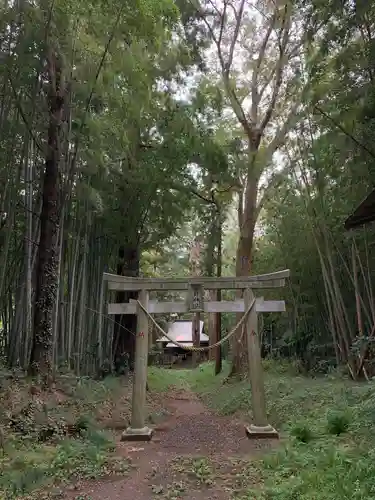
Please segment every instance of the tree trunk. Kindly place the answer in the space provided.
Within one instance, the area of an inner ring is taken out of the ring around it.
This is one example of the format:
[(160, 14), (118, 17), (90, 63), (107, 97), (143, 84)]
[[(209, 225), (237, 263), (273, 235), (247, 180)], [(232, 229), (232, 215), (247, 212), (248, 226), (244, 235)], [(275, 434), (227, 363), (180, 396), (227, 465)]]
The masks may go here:
[[(236, 277), (250, 276), (252, 267), (252, 256), (255, 226), (257, 217), (257, 201), (258, 181), (249, 175), (244, 200), (244, 207), (238, 205), (238, 213), (240, 233), (237, 249), (236, 260)], [(232, 364), (230, 376), (242, 374), (246, 372), (248, 365), (248, 361), (246, 335), (245, 327), (242, 331), (238, 331), (236, 335), (234, 335), (232, 345)], [(242, 296), (242, 290), (237, 295), (240, 299)], [(237, 320), (238, 321), (242, 315), (238, 315)]]
[(49, 86), (48, 104), (49, 112), (48, 138), (43, 185), (43, 199), (40, 220), (40, 236), (37, 260), (37, 279), (35, 297), (34, 328), (33, 342), (31, 354), (31, 371), (35, 374), (40, 374), (48, 378), (51, 374), (53, 327), (53, 316), (58, 280), (58, 261), (59, 257), (58, 240), (58, 234), (60, 213), (59, 198), (59, 173), (60, 151), (60, 137), (63, 114), (65, 94), (62, 72), (61, 62), (55, 53), (49, 53), (48, 58)]
[[(210, 277), (214, 276), (215, 258), (215, 222), (215, 216), (212, 209), (210, 215), (213, 217), (209, 226), (209, 231), (207, 235), (204, 268), (205, 274)], [(211, 345), (215, 342), (216, 332), (215, 317), (215, 313), (209, 313), (208, 316), (207, 327), (207, 331), (209, 339), (209, 344)], [(216, 290), (208, 290), (208, 300), (216, 300)], [(215, 350), (211, 349), (209, 352), (209, 360), (215, 360)]]
[(33, 191), (32, 184), (33, 152), (32, 143), (28, 154), (25, 160), (25, 215), (26, 222), (25, 239), (25, 315), (24, 338), (24, 348), (22, 366), (27, 367), (30, 353), (29, 351), (30, 341), (32, 338), (32, 248), (33, 226)]
[[(112, 348), (112, 360), (116, 373), (122, 373), (128, 369), (132, 370), (134, 365), (135, 343), (135, 339), (137, 324), (137, 315), (116, 315)], [(140, 255), (138, 246), (127, 245), (129, 246), (120, 246), (118, 256), (117, 274), (124, 276), (139, 276), (140, 260)], [(132, 299), (137, 299), (137, 292), (121, 291), (117, 293), (116, 300), (117, 303), (125, 303)]]
[[(217, 277), (220, 278), (222, 274), (222, 214), (220, 208), (219, 210), (216, 227), (217, 235), (217, 249), (216, 262), (217, 266), (216, 273)], [(215, 349), (215, 375), (218, 375), (222, 370), (222, 348), (219, 344)], [(221, 313), (215, 313), (215, 342), (219, 342), (221, 338)], [(217, 290), (217, 301), (221, 301), (221, 290)]]
[[(209, 339), (209, 346), (217, 342), (216, 337), (217, 333), (216, 324), (216, 313), (208, 313), (207, 324), (207, 331)], [(210, 290), (208, 295), (209, 295), (208, 299), (211, 301), (217, 301), (217, 290)], [(209, 349), (209, 360), (212, 361), (216, 359), (215, 354), (216, 356), (216, 349)]]

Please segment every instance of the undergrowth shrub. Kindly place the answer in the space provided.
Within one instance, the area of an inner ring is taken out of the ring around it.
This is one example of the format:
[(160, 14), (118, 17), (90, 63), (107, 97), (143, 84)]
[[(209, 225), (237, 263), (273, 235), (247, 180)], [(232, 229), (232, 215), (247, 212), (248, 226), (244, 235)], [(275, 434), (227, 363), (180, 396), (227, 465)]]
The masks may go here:
[(350, 419), (348, 414), (344, 413), (333, 412), (329, 412), (327, 416), (327, 429), (330, 434), (338, 436), (348, 431), (350, 424)]
[(291, 429), (290, 433), (296, 440), (306, 444), (313, 440), (313, 433), (310, 427), (307, 425), (303, 423), (296, 423)]

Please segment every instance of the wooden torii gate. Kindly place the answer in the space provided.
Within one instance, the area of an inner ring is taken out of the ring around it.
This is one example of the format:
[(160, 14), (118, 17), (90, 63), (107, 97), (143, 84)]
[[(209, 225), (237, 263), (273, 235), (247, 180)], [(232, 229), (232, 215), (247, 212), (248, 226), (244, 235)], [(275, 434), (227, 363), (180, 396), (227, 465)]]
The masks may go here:
[[(151, 439), (153, 431), (145, 425), (146, 419), (146, 392), (148, 361), (149, 337), (148, 327), (149, 317), (145, 310), (150, 314), (164, 313), (231, 312), (235, 313), (249, 311), (254, 300), (255, 305), (248, 314), (246, 324), (249, 364), (249, 374), (252, 397), (253, 423), (245, 428), (248, 437), (262, 438), (278, 437), (278, 432), (267, 422), (265, 396), (258, 328), (257, 314), (264, 312), (285, 312), (285, 301), (264, 301), (263, 298), (254, 299), (253, 290), (260, 290), (283, 287), (290, 274), (289, 269), (273, 273), (243, 277), (223, 277), (219, 278), (207, 277), (175, 278), (135, 278), (104, 273), (103, 277), (110, 291), (137, 291), (139, 304), (134, 300), (124, 304), (116, 303), (108, 303), (108, 314), (137, 314), (137, 332), (136, 336), (131, 425), (123, 434), (122, 440), (146, 441)], [(204, 289), (209, 290), (228, 289), (244, 291), (244, 299), (232, 301), (204, 301)], [(183, 291), (188, 292), (186, 301), (162, 302), (149, 300), (149, 292), (165, 290)]]

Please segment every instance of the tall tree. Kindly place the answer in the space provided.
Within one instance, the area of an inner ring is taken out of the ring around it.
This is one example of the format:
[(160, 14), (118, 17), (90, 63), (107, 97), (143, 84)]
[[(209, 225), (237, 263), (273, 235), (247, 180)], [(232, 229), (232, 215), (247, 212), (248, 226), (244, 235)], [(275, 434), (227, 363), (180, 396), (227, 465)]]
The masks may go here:
[[(239, 179), (242, 189), (238, 201), (238, 221), (240, 233), (237, 250), (236, 275), (248, 275), (251, 271), (255, 227), (260, 211), (271, 191), (279, 181), (279, 174), (274, 154), (284, 145), (288, 134), (298, 121), (304, 87), (302, 78), (302, 49), (308, 37), (319, 28), (310, 10), (298, 8), (288, 1), (270, 3), (226, 0), (219, 2), (209, 0), (200, 3), (197, 7), (209, 33), (216, 52), (221, 87), (240, 127), (238, 135), (241, 152), (241, 161), (238, 166)], [(234, 355), (233, 371), (239, 371), (247, 361), (244, 346), (239, 346)]]
[(48, 8), (45, 18), (47, 27), (45, 47), (44, 46), (45, 56), (47, 88), (48, 127), (46, 148), (45, 169), (43, 177), (43, 187), (42, 204), (40, 220), (40, 234), (36, 266), (37, 281), (36, 282), (34, 320), (33, 341), (31, 353), (31, 367), (33, 372), (47, 375), (51, 372), (53, 328), (53, 309), (55, 304), (58, 281), (59, 252), (58, 245), (58, 232), (61, 206), (60, 201), (60, 169), (62, 134), (63, 116), (67, 99), (66, 77), (67, 69), (64, 64), (63, 56), (58, 46), (58, 41), (52, 38), (52, 34), (56, 29), (50, 19), (51, 14)]
[[(289, 142), (288, 153), (289, 172), (279, 190), (267, 204), (267, 216), (263, 222), (266, 236), (261, 243), (262, 252), (257, 253), (257, 269), (264, 269), (265, 261), (284, 263), (293, 270), (290, 300), (293, 307), (288, 325), (280, 319), (280, 333), (286, 331), (283, 353), (287, 352), (286, 346), (301, 359), (307, 368), (324, 369), (331, 364), (342, 363), (348, 367), (348, 372), (355, 377), (365, 373), (361, 368), (364, 353), (357, 347), (366, 343), (366, 335), (371, 335), (374, 318), (372, 283), (373, 277), (373, 264), (369, 251), (372, 240), (372, 232), (365, 231), (350, 239), (343, 233), (343, 222), (350, 212), (371, 191), (375, 155), (368, 146), (373, 127), (372, 113), (373, 105), (373, 81), (371, 73), (373, 51), (373, 6), (360, 2), (354, 7), (350, 2), (323, 5), (316, 2), (315, 15), (326, 21), (328, 9), (332, 18), (326, 22), (319, 39), (311, 41), (308, 52), (307, 67), (311, 90), (304, 121), (298, 126), (298, 134)], [(282, 345), (278, 335), (278, 348)], [(368, 363), (365, 370), (372, 368)]]

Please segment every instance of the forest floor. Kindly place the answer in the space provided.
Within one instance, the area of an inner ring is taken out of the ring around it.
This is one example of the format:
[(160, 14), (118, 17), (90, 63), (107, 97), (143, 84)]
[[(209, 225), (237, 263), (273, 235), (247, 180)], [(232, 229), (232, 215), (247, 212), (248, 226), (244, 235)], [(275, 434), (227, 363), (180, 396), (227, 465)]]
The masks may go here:
[(176, 370), (150, 369), (148, 401), (149, 416), (148, 424), (156, 430), (150, 443), (126, 443), (120, 441), (121, 432), (129, 423), (131, 390), (124, 379), (107, 379), (101, 382), (69, 376), (61, 377), (49, 393), (41, 393), (29, 380), (0, 376), (0, 465), (0, 500), (5, 499), (128, 500), (207, 499), (218, 500), (310, 500), (375, 499), (375, 439), (372, 432), (375, 421), (375, 383), (354, 384), (337, 376), (309, 378), (297, 374), (291, 366), (265, 362), (267, 396), (270, 422), (282, 433), (279, 441), (250, 441), (245, 437), (244, 424), (251, 422), (251, 398), (247, 380), (225, 383), (226, 370), (218, 377), (213, 376), (209, 362), (195, 370)]
[[(89, 482), (80, 489), (78, 497), (93, 500), (133, 500), (172, 499), (185, 498), (191, 500), (229, 500), (235, 492), (244, 493), (241, 477), (237, 477), (238, 465), (241, 461), (249, 461), (263, 449), (268, 449), (271, 443), (250, 441), (245, 436), (244, 420), (218, 415), (202, 403), (198, 397), (187, 388), (176, 388), (168, 391), (163, 402), (164, 407), (169, 414), (165, 421), (154, 427), (154, 435), (152, 441), (147, 443), (129, 443), (119, 442), (116, 451), (117, 455), (126, 458), (134, 469), (125, 477), (112, 478), (96, 483)], [(66, 499), (77, 499), (77, 494), (73, 492)], [(246, 477), (246, 489), (250, 486)]]

